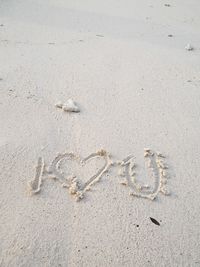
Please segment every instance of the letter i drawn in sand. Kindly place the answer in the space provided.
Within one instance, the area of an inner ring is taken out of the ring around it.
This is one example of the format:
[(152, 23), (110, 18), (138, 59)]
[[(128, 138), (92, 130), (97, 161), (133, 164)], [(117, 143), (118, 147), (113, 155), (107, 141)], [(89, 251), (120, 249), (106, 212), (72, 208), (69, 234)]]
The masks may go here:
[(38, 163), (36, 167), (36, 170), (34, 179), (29, 182), (28, 183), (28, 188), (31, 195), (34, 194), (38, 193), (40, 191), (42, 182), (42, 177), (44, 170), (44, 161), (42, 157), (39, 157), (38, 159)]

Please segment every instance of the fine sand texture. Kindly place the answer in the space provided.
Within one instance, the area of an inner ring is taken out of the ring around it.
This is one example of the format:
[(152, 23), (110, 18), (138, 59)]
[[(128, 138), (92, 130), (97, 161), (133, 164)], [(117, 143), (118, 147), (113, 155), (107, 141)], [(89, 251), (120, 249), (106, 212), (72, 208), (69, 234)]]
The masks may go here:
[(124, 0), (99, 1), (95, 0), (19, 0), (0, 0), (0, 221), (0, 267), (123, 267), (180, 267), (200, 267), (200, 59), (200, 0)]

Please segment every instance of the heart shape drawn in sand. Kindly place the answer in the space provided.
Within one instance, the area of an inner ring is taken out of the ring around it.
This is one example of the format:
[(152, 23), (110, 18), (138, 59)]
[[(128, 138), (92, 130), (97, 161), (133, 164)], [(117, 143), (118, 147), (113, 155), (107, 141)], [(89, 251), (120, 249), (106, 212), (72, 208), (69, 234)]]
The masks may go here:
[[(73, 153), (65, 152), (67, 153), (58, 154), (52, 162), (50, 166), (46, 172), (53, 178), (58, 180), (62, 185), (64, 187), (68, 188), (69, 192), (76, 197), (77, 201), (83, 198), (85, 192), (90, 190), (91, 186), (99, 181), (105, 172), (107, 172), (109, 167), (113, 164), (111, 160), (110, 155), (106, 150), (99, 150), (98, 152), (92, 153), (88, 156), (86, 158), (82, 158), (78, 156)], [(61, 164), (63, 160), (71, 161), (75, 161), (76, 162), (82, 167), (86, 165), (87, 163), (96, 158), (101, 158), (105, 161), (102, 167), (98, 168), (96, 173), (88, 178), (84, 183), (74, 175), (70, 175), (66, 177), (66, 173), (65, 175), (60, 169)]]

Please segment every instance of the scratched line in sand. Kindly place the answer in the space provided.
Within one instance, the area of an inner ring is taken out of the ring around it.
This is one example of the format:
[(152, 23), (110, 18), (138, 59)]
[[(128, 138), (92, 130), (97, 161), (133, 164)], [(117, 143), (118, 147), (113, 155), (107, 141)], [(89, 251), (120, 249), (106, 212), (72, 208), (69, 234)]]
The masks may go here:
[[(101, 180), (104, 174), (112, 168), (119, 167), (119, 171), (118, 175), (123, 179), (119, 183), (129, 189), (129, 195), (135, 197), (144, 198), (152, 200), (156, 199), (159, 193), (166, 195), (170, 194), (167, 188), (167, 181), (169, 177), (168, 168), (166, 164), (166, 157), (159, 152), (154, 152), (150, 149), (146, 148), (144, 151), (144, 158), (148, 176), (154, 183), (153, 187), (151, 187), (147, 184), (142, 184), (138, 182), (136, 172), (137, 166), (134, 160), (133, 156), (129, 156), (122, 160), (113, 161), (109, 152), (105, 150), (100, 150), (84, 158), (83, 158), (73, 153), (64, 152), (57, 155), (49, 166), (45, 166), (44, 160), (40, 157), (37, 165), (34, 179), (28, 182), (28, 189), (31, 195), (39, 193), (45, 177), (56, 180), (60, 183), (62, 187), (68, 190), (70, 194), (74, 196), (77, 202), (85, 197), (87, 191), (90, 191), (91, 187)], [(61, 164), (63, 160), (74, 161), (82, 167), (95, 158), (99, 158), (103, 160), (102, 167), (99, 168), (96, 173), (87, 179), (85, 183), (74, 174), (66, 175), (61, 169)]]

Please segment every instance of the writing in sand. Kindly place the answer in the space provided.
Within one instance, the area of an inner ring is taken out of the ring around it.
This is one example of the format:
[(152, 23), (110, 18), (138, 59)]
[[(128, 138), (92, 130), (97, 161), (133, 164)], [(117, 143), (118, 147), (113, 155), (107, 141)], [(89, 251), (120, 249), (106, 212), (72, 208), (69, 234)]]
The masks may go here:
[[(153, 182), (153, 186), (142, 184), (137, 181), (136, 172), (137, 167), (133, 156), (129, 156), (122, 160), (117, 160), (113, 161), (110, 153), (102, 149), (83, 158), (73, 153), (66, 152), (64, 153), (59, 153), (53, 160), (49, 166), (46, 166), (43, 158), (39, 157), (37, 165), (34, 179), (28, 182), (28, 188), (31, 195), (40, 192), (42, 184), (45, 178), (48, 178), (56, 180), (60, 183), (62, 187), (67, 189), (71, 195), (73, 195), (77, 201), (83, 199), (86, 194), (96, 183), (100, 181), (104, 174), (110, 170), (110, 168), (114, 168), (118, 167), (119, 169), (118, 175), (122, 178), (120, 184), (130, 189), (129, 195), (132, 196), (154, 200), (160, 192), (165, 195), (169, 195), (169, 192), (166, 187), (167, 181), (169, 177), (168, 171), (168, 167), (166, 164), (166, 157), (159, 152), (154, 152), (150, 149), (146, 148), (144, 150), (144, 160), (148, 176)], [(68, 174), (62, 170), (62, 165), (63, 161), (70, 163), (75, 162), (81, 168), (85, 166), (94, 159), (100, 159), (103, 164), (97, 169), (96, 173), (92, 175), (84, 182), (72, 173)]]

